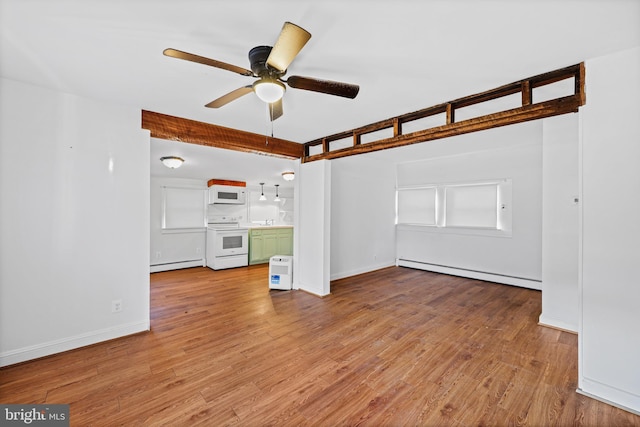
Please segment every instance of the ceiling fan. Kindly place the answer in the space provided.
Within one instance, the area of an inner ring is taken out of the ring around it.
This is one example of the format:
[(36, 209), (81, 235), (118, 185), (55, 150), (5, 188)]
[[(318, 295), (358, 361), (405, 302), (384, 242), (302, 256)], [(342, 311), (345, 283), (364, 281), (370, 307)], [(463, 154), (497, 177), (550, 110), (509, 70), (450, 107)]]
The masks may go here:
[(284, 77), (289, 66), (311, 37), (310, 33), (293, 23), (285, 22), (274, 46), (259, 46), (252, 48), (249, 52), (250, 70), (245, 68), (171, 48), (163, 50), (164, 55), (175, 58), (199, 63), (234, 72), (241, 75), (258, 78), (253, 84), (241, 87), (226, 94), (207, 104), (208, 108), (219, 108), (251, 92), (255, 92), (258, 97), (269, 105), (270, 118), (272, 122), (283, 115), (282, 98), (286, 89), (285, 83), (292, 88), (306, 90), (354, 99), (359, 91), (359, 85), (299, 76), (290, 76), (285, 81)]

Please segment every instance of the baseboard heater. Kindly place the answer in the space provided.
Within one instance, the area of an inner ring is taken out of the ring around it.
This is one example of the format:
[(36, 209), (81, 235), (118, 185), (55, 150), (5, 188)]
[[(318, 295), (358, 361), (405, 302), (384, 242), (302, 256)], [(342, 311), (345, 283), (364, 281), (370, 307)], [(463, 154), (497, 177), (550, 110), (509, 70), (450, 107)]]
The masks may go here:
[(150, 273), (174, 270), (186, 268), (197, 267), (202, 267), (207, 265), (205, 259), (195, 259), (193, 260), (189, 260), (150, 265)]
[(530, 289), (541, 290), (541, 280), (537, 280), (519, 277), (467, 269), (423, 262), (401, 259), (397, 259), (396, 264), (398, 266), (406, 267), (446, 274), (457, 276), (466, 277), (475, 279), (522, 287)]

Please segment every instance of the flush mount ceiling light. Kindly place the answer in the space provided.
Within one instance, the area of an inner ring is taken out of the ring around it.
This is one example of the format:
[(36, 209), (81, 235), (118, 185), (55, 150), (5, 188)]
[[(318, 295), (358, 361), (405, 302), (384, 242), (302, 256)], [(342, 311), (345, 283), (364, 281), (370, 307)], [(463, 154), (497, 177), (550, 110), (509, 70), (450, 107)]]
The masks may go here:
[(276, 195), (274, 199), (275, 202), (279, 202), (280, 200), (278, 193), (278, 190), (279, 184), (275, 184), (276, 190)]
[(283, 97), (285, 90), (285, 86), (280, 82), (274, 79), (268, 78), (263, 78), (253, 83), (253, 89), (256, 94), (260, 99), (266, 103), (273, 103), (279, 100)]
[(159, 158), (163, 164), (167, 167), (173, 169), (178, 168), (183, 164), (184, 160), (184, 159), (181, 158), (176, 156), (168, 156), (164, 157)]
[(260, 201), (264, 201), (266, 200), (266, 196), (264, 194), (264, 188), (263, 190), (264, 183), (260, 183), (261, 187), (261, 196), (259, 198)]
[(282, 178), (287, 181), (291, 181), (294, 179), (294, 175), (295, 176), (293, 171), (287, 171), (282, 173)]

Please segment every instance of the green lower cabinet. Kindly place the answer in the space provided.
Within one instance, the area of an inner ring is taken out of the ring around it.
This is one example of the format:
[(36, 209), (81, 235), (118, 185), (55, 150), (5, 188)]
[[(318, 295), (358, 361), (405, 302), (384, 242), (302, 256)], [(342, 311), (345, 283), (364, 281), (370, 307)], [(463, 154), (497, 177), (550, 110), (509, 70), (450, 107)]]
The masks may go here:
[(293, 255), (293, 227), (286, 227), (284, 228), (251, 229), (249, 237), (249, 264), (253, 264), (268, 263), (271, 257), (275, 255)]
[(256, 264), (262, 262), (263, 256), (263, 241), (262, 236), (260, 231), (251, 230), (249, 240), (249, 264)]
[(277, 235), (276, 254), (273, 255), (284, 255), (293, 256), (293, 228), (284, 228), (279, 230)]

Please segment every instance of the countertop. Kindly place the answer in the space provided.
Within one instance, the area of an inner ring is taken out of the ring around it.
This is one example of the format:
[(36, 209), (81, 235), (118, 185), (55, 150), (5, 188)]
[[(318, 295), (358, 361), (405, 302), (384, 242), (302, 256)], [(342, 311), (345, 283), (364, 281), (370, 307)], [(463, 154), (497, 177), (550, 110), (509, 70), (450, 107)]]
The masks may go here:
[(293, 228), (293, 225), (269, 225), (249, 224), (245, 224), (240, 226), (243, 228), (256, 229), (270, 229), (289, 228)]

